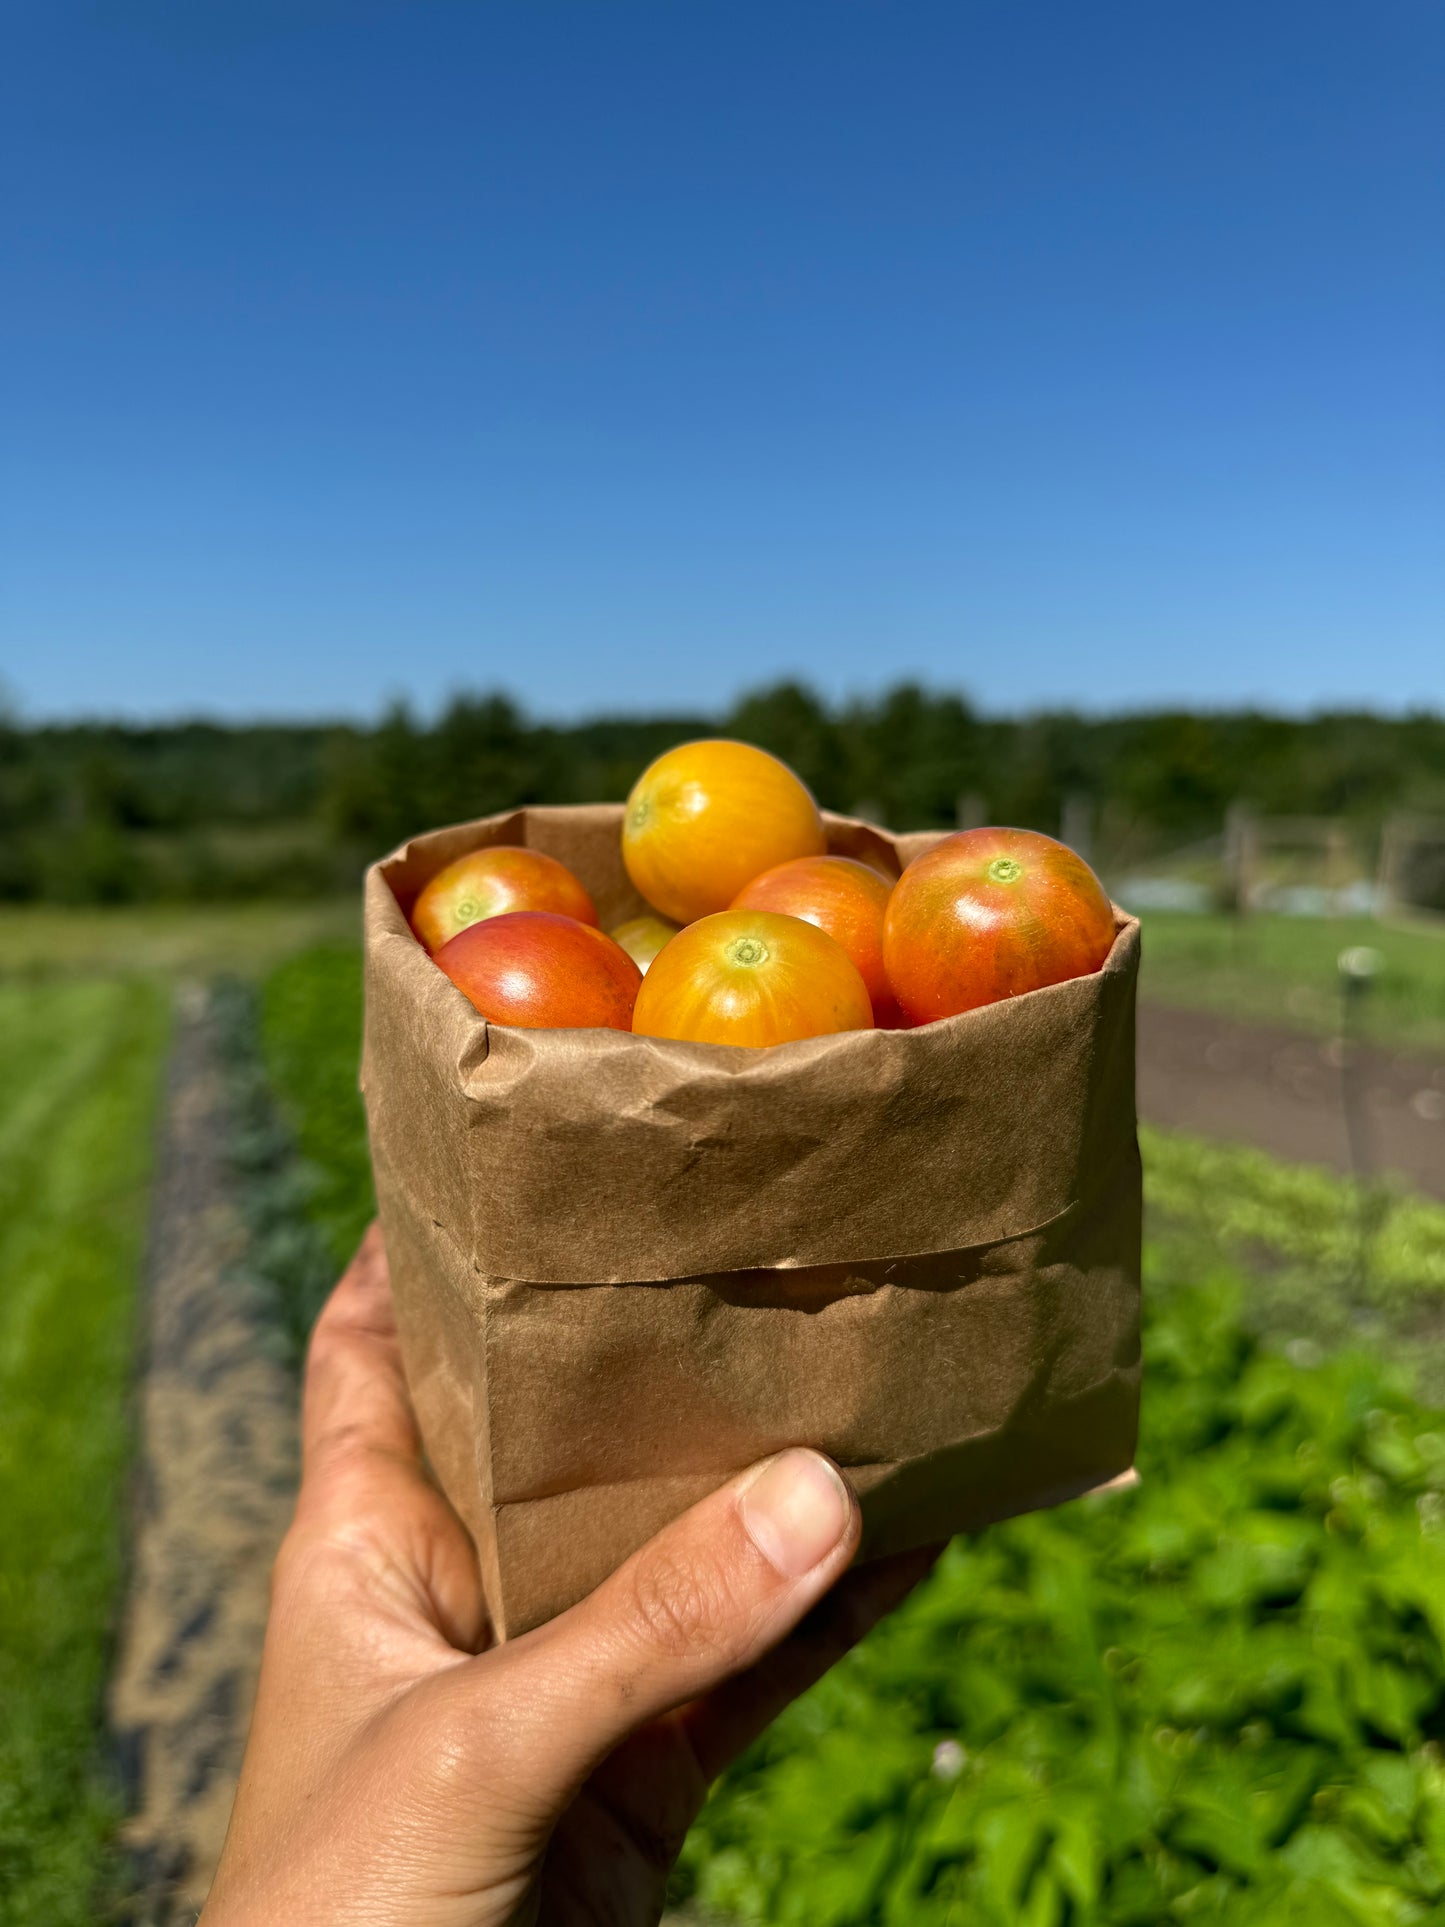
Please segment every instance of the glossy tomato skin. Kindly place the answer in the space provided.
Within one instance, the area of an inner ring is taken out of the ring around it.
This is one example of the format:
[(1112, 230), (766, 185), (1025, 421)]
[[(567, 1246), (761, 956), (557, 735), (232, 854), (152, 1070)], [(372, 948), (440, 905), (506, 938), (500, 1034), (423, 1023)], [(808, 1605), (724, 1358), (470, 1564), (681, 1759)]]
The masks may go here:
[(546, 911), (596, 926), (598, 919), (590, 894), (568, 868), (543, 852), (520, 846), (496, 845), (461, 856), (437, 874), (422, 890), (412, 909), (412, 928), (424, 946), (434, 953), (463, 929), (483, 919), (518, 911)]
[(489, 1022), (517, 1027), (554, 1029), (606, 1027), (630, 1031), (634, 1001), (643, 978), (636, 965), (618, 945), (598, 929), (571, 918), (544, 912), (513, 912), (475, 922), (450, 940), (435, 954), (435, 962)]
[(626, 807), (622, 842), (624, 861), (634, 886), (653, 908), (680, 924), (729, 907), (740, 890), (763, 870), (796, 857), (822, 854), (826, 846), (822, 820), (810, 791), (784, 763), (753, 746), (728, 740), (705, 740), (678, 746), (655, 760), (634, 786)]
[(629, 919), (608, 933), (631, 956), (645, 977), (655, 957), (677, 932), (678, 926), (669, 920), (650, 913)]
[(1113, 912), (1105, 891), (1090, 867), (1067, 846), (1042, 834), (1016, 829), (982, 828), (952, 835), (910, 863), (895, 887), (884, 920), (884, 959), (889, 981), (907, 1018), (922, 1024), (1098, 970), (1110, 951), (1115, 933)]
[(764, 1046), (842, 1031), (872, 1028), (872, 1008), (863, 979), (840, 945), (820, 929), (797, 918), (764, 911), (732, 910), (702, 918), (681, 931), (655, 959), (636, 1001), (632, 1029), (651, 1036), (747, 1046)]
[(892, 883), (871, 866), (851, 858), (827, 855), (795, 859), (767, 870), (747, 884), (734, 901), (733, 908), (772, 911), (802, 919), (825, 931), (840, 944), (861, 974), (872, 1003), (875, 1024), (881, 1028), (897, 1028), (905, 1022), (889, 985), (883, 961), (882, 928)]

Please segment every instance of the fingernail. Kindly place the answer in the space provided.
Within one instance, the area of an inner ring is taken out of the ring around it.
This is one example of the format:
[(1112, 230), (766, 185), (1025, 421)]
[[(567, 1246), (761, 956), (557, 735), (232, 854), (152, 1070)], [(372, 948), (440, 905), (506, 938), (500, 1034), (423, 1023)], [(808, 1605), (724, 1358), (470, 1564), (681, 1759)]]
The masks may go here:
[(741, 1495), (740, 1510), (745, 1528), (756, 1547), (784, 1578), (800, 1578), (836, 1546), (847, 1528), (851, 1514), (851, 1497), (838, 1470), (823, 1456), (807, 1449), (789, 1448), (768, 1463)]

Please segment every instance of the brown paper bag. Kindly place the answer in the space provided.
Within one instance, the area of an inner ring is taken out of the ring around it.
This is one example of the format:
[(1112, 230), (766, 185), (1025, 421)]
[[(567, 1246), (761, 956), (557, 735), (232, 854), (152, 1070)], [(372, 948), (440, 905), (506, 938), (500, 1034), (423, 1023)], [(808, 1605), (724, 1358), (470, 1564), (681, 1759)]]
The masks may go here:
[[(521, 810), (416, 838), (367, 875), (364, 1092), (406, 1368), (427, 1448), (440, 1481), (477, 1542), (488, 1603), (499, 1637), (527, 1630), (580, 1598), (667, 1521), (743, 1467), (792, 1442), (821, 1447), (846, 1469), (863, 1502), (865, 1557), (905, 1549), (1081, 1493), (1130, 1468), (1137, 1423), (1140, 1196), (1133, 1062), (1138, 925), (1125, 916), (1102, 972), (912, 1031), (847, 1033), (761, 1050), (657, 1040), (615, 1032), (489, 1028), (411, 936), (406, 915), (423, 882), (460, 853), (494, 842), (530, 844), (569, 864), (593, 894), (605, 929), (643, 909), (620, 860), (621, 805)], [(829, 847), (896, 871), (935, 838), (893, 836), (829, 816)]]

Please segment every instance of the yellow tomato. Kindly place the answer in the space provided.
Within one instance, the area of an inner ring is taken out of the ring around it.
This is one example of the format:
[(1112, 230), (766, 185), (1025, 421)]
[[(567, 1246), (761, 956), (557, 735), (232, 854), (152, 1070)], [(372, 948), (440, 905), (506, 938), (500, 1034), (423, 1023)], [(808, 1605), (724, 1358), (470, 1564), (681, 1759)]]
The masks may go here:
[(815, 925), (790, 916), (761, 911), (730, 911), (704, 917), (679, 933), (655, 959), (642, 984), (633, 1012), (634, 1032), (659, 1037), (749, 1046), (765, 1046), (812, 1036), (874, 1027), (872, 1007), (864, 980), (840, 944)]
[(626, 921), (608, 933), (627, 953), (645, 975), (656, 956), (677, 932), (678, 925), (654, 914), (645, 914)]
[(638, 780), (627, 802), (622, 841), (625, 865), (637, 890), (654, 908), (681, 924), (726, 909), (744, 886), (764, 870), (794, 858), (823, 854), (826, 844), (822, 820), (809, 790), (784, 763), (753, 746), (726, 740), (705, 740), (682, 745), (659, 757)]

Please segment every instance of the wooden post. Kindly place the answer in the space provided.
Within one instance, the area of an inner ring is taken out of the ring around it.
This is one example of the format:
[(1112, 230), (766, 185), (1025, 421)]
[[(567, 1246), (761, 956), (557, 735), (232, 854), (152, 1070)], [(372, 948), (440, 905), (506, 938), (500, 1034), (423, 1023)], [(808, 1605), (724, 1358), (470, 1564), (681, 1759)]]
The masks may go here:
[(983, 827), (988, 823), (987, 801), (980, 792), (970, 791), (960, 794), (957, 799), (956, 810), (957, 827), (962, 831)]
[(1351, 868), (1351, 839), (1347, 826), (1341, 820), (1332, 820), (1326, 825), (1325, 844), (1326, 886), (1329, 895), (1331, 912), (1340, 914), (1340, 900), (1348, 884)]
[(1093, 806), (1091, 797), (1085, 792), (1071, 792), (1065, 796), (1061, 814), (1060, 840), (1087, 862), (1092, 862), (1093, 826)]
[(1254, 817), (1245, 805), (1237, 803), (1229, 807), (1225, 818), (1223, 860), (1223, 893), (1226, 909), (1241, 916), (1249, 910), (1257, 871), (1258, 833)]
[(1410, 823), (1406, 815), (1396, 812), (1388, 816), (1382, 828), (1376, 876), (1377, 896), (1375, 915), (1382, 918), (1398, 913), (1403, 905), (1406, 857), (1410, 841)]

